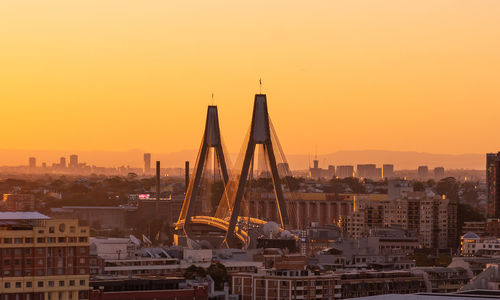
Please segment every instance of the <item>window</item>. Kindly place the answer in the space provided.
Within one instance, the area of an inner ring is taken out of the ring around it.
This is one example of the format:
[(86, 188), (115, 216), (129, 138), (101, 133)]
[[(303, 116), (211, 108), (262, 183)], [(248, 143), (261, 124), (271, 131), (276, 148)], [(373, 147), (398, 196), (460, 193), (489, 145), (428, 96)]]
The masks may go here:
[(21, 288), (21, 282), (16, 282), (15, 285), (16, 288)]
[(22, 252), (21, 248), (18, 248), (14, 249), (14, 254), (17, 255), (21, 255), (22, 253)]
[(27, 282), (26, 283), (26, 287), (31, 288), (32, 287), (32, 283), (33, 282), (29, 281)]
[(33, 253), (32, 248), (26, 248), (25, 250), (25, 254), (30, 255)]
[(79, 264), (84, 264), (85, 262), (85, 258), (80, 258), (79, 262), (81, 263)]
[(25, 238), (25, 243), (33, 243), (34, 241), (34, 239), (32, 238)]
[(79, 242), (87, 242), (87, 237), (79, 237)]
[(22, 244), (23, 243), (23, 239), (21, 238), (14, 238), (14, 243), (17, 244)]
[(60, 287), (65, 286), (65, 281), (59, 281), (59, 286), (62, 286)]
[(69, 280), (69, 286), (75, 286), (75, 281), (73, 280)]
[(20, 260), (19, 259), (15, 259), (14, 262), (15, 265), (20, 265)]
[(39, 287), (43, 287), (44, 286), (44, 282), (42, 281), (38, 281), (37, 286)]
[(80, 280), (80, 286), (84, 286), (85, 284), (85, 280)]
[(42, 248), (37, 248), (37, 254), (43, 255), (44, 253), (44, 249)]
[(55, 228), (52, 226), (50, 227), (49, 228), (49, 233), (54, 233), (55, 232)]
[(49, 237), (48, 239), (48, 243), (55, 243), (56, 242), (56, 238), (54, 237)]
[(25, 261), (26, 265), (31, 265), (32, 263), (32, 259), (26, 259), (26, 263)]
[(80, 247), (80, 252), (81, 254), (85, 254), (87, 252), (86, 247)]
[(70, 233), (75, 233), (76, 231), (76, 230), (75, 226), (70, 226)]
[(64, 237), (59, 237), (58, 240), (59, 243), (65, 243), (66, 242), (66, 238)]
[(41, 237), (38, 237), (37, 239), (37, 243), (45, 243), (45, 238)]
[(5, 282), (4, 287), (6, 288), (10, 288), (11, 286), (10, 282)]
[(11, 244), (12, 243), (12, 239), (10, 238), (4, 238), (3, 241), (5, 244)]
[(48, 285), (49, 287), (53, 287), (54, 285), (54, 281), (48, 281)]
[(38, 259), (38, 265), (43, 265), (44, 264), (44, 260), (42, 259)]
[(6, 259), (8, 260), (4, 260), (4, 265), (10, 265), (10, 260)]

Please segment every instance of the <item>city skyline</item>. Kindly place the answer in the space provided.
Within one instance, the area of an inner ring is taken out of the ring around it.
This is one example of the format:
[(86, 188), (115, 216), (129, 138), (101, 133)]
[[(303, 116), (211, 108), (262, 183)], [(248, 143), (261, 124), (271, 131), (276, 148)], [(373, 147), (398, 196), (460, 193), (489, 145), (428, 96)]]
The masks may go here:
[(263, 92), (269, 95), (269, 108), (286, 153), (313, 153), (315, 144), (323, 153), (349, 149), (378, 149), (457, 154), (494, 152), (500, 148), (500, 140), (482, 138), (495, 135), (495, 128), (489, 124), (500, 107), (500, 89), (495, 78), (500, 77), (500, 27), (496, 19), (500, 12), (500, 3), (493, 1), (472, 2), (468, 1), (387, 1), (380, 3), (365, 1), (336, 2), (324, 1), (305, 6), (298, 2), (237, 4), (223, 1), (212, 4), (113, 2), (68, 3), (63, 6), (28, 1), (30, 5), (14, 2), (3, 2), (0, 14), (0, 32), (4, 37), (0, 97), (6, 99), (1, 122), (3, 142), (21, 149), (64, 149), (121, 151), (138, 148), (155, 153), (173, 152), (185, 149), (196, 149), (202, 127), (200, 122), (214, 92), (214, 104), (219, 106), (222, 135), (230, 152), (237, 152), (248, 127), (253, 94), (259, 91), (259, 77), (263, 82)]
[[(444, 167), (448, 169), (470, 169), (481, 170), (485, 168), (485, 160), (484, 153), (459, 155), (404, 151), (368, 150), (360, 150), (358, 151), (340, 151), (322, 154), (291, 154), (287, 156), (291, 169), (296, 170), (306, 169), (313, 165), (313, 161), (317, 159), (321, 167), (348, 165), (368, 164), (373, 163), (381, 166), (385, 164), (393, 164), (397, 170), (417, 169), (418, 166), (425, 165), (429, 167)], [(80, 160), (89, 166), (93, 165), (105, 167), (114, 167), (129, 166), (133, 168), (144, 168), (144, 154), (151, 154), (151, 163), (159, 159), (168, 168), (182, 168), (185, 161), (195, 162), (197, 151), (194, 149), (168, 153), (151, 153), (136, 149), (125, 151), (76, 151), (54, 150), (37, 151), (29, 150), (12, 150), (0, 149), (0, 166), (21, 166), (28, 165), (29, 157), (36, 157), (37, 167), (46, 162), (47, 166), (60, 164), (60, 159), (65, 158), (69, 161), (70, 154), (76, 154)], [(228, 153), (231, 161), (236, 161), (237, 153)]]

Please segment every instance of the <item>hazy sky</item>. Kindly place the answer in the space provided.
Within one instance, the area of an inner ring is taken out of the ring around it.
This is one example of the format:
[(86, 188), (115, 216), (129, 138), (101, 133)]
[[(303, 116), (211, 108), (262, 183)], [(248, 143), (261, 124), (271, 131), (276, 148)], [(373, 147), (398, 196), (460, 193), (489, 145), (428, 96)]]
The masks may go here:
[(88, 0), (76, 1), (2, 0), (0, 4), (0, 148), (37, 149), (127, 150), (136, 148), (159, 153), (198, 148), (211, 93), (215, 92), (215, 102), (219, 107), (222, 133), (230, 151), (238, 151), (249, 125), (254, 94), (259, 91), (258, 80), (262, 76), (264, 92), (268, 94), (269, 110), (286, 153), (315, 153), (316, 144), (319, 154), (346, 149), (377, 149), (422, 151), (438, 153), (477, 153), (500, 150), (499, 127), (500, 97), (500, 0), (405, 1), (401, 0), (243, 1)]

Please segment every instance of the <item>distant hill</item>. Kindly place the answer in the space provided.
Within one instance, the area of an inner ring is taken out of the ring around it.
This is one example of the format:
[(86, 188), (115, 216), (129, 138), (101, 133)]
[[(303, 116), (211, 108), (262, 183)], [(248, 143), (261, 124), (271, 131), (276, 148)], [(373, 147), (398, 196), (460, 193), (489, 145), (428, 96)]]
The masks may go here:
[[(394, 164), (396, 169), (414, 169), (420, 165), (428, 165), (429, 167), (442, 166), (448, 169), (485, 169), (485, 154), (462, 154), (458, 155), (444, 154), (436, 154), (420, 152), (375, 150), (356, 150), (352, 151), (340, 151), (329, 154), (318, 155), (320, 166), (325, 168), (329, 165), (341, 165), (345, 164), (352, 165), (367, 163), (373, 163), (380, 165), (387, 163)], [(90, 165), (107, 166), (115, 166), (129, 165), (133, 167), (142, 167), (144, 151), (136, 149), (127, 151), (83, 151), (49, 150), (28, 150), (0, 149), (0, 165), (27, 165), (29, 156), (37, 156), (37, 165), (45, 162), (49, 165), (59, 161), (59, 157), (64, 156), (69, 160), (69, 155), (78, 153), (80, 162), (85, 162)], [(193, 166), (197, 154), (197, 150), (184, 150), (170, 153), (152, 153), (152, 161), (160, 160), (163, 167), (184, 167), (184, 161), (189, 160)], [(292, 169), (306, 169), (314, 158), (307, 155), (302, 154), (296, 155), (287, 155), (287, 159)], [(232, 161), (235, 162), (235, 155), (231, 154)]]

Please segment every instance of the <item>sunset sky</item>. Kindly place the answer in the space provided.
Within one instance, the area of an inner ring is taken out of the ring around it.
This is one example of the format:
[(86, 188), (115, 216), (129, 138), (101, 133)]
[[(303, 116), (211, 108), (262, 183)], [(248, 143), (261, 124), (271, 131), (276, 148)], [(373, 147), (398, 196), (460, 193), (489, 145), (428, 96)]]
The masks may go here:
[(327, 153), (342, 150), (376, 149), (422, 151), (434, 153), (480, 153), (500, 150), (500, 0), (405, 1), (401, 0), (252, 1), (84, 0), (78, 1), (2, 0), (0, 4), (0, 136), (3, 149), (66, 149), (124, 151), (134, 149), (162, 153), (198, 148), (211, 93), (215, 93), (215, 103), (219, 108), (222, 134), (230, 151), (238, 152), (249, 125), (254, 94), (259, 91), (259, 77), (263, 82), (263, 92), (267, 94), (270, 114), (286, 153)]

